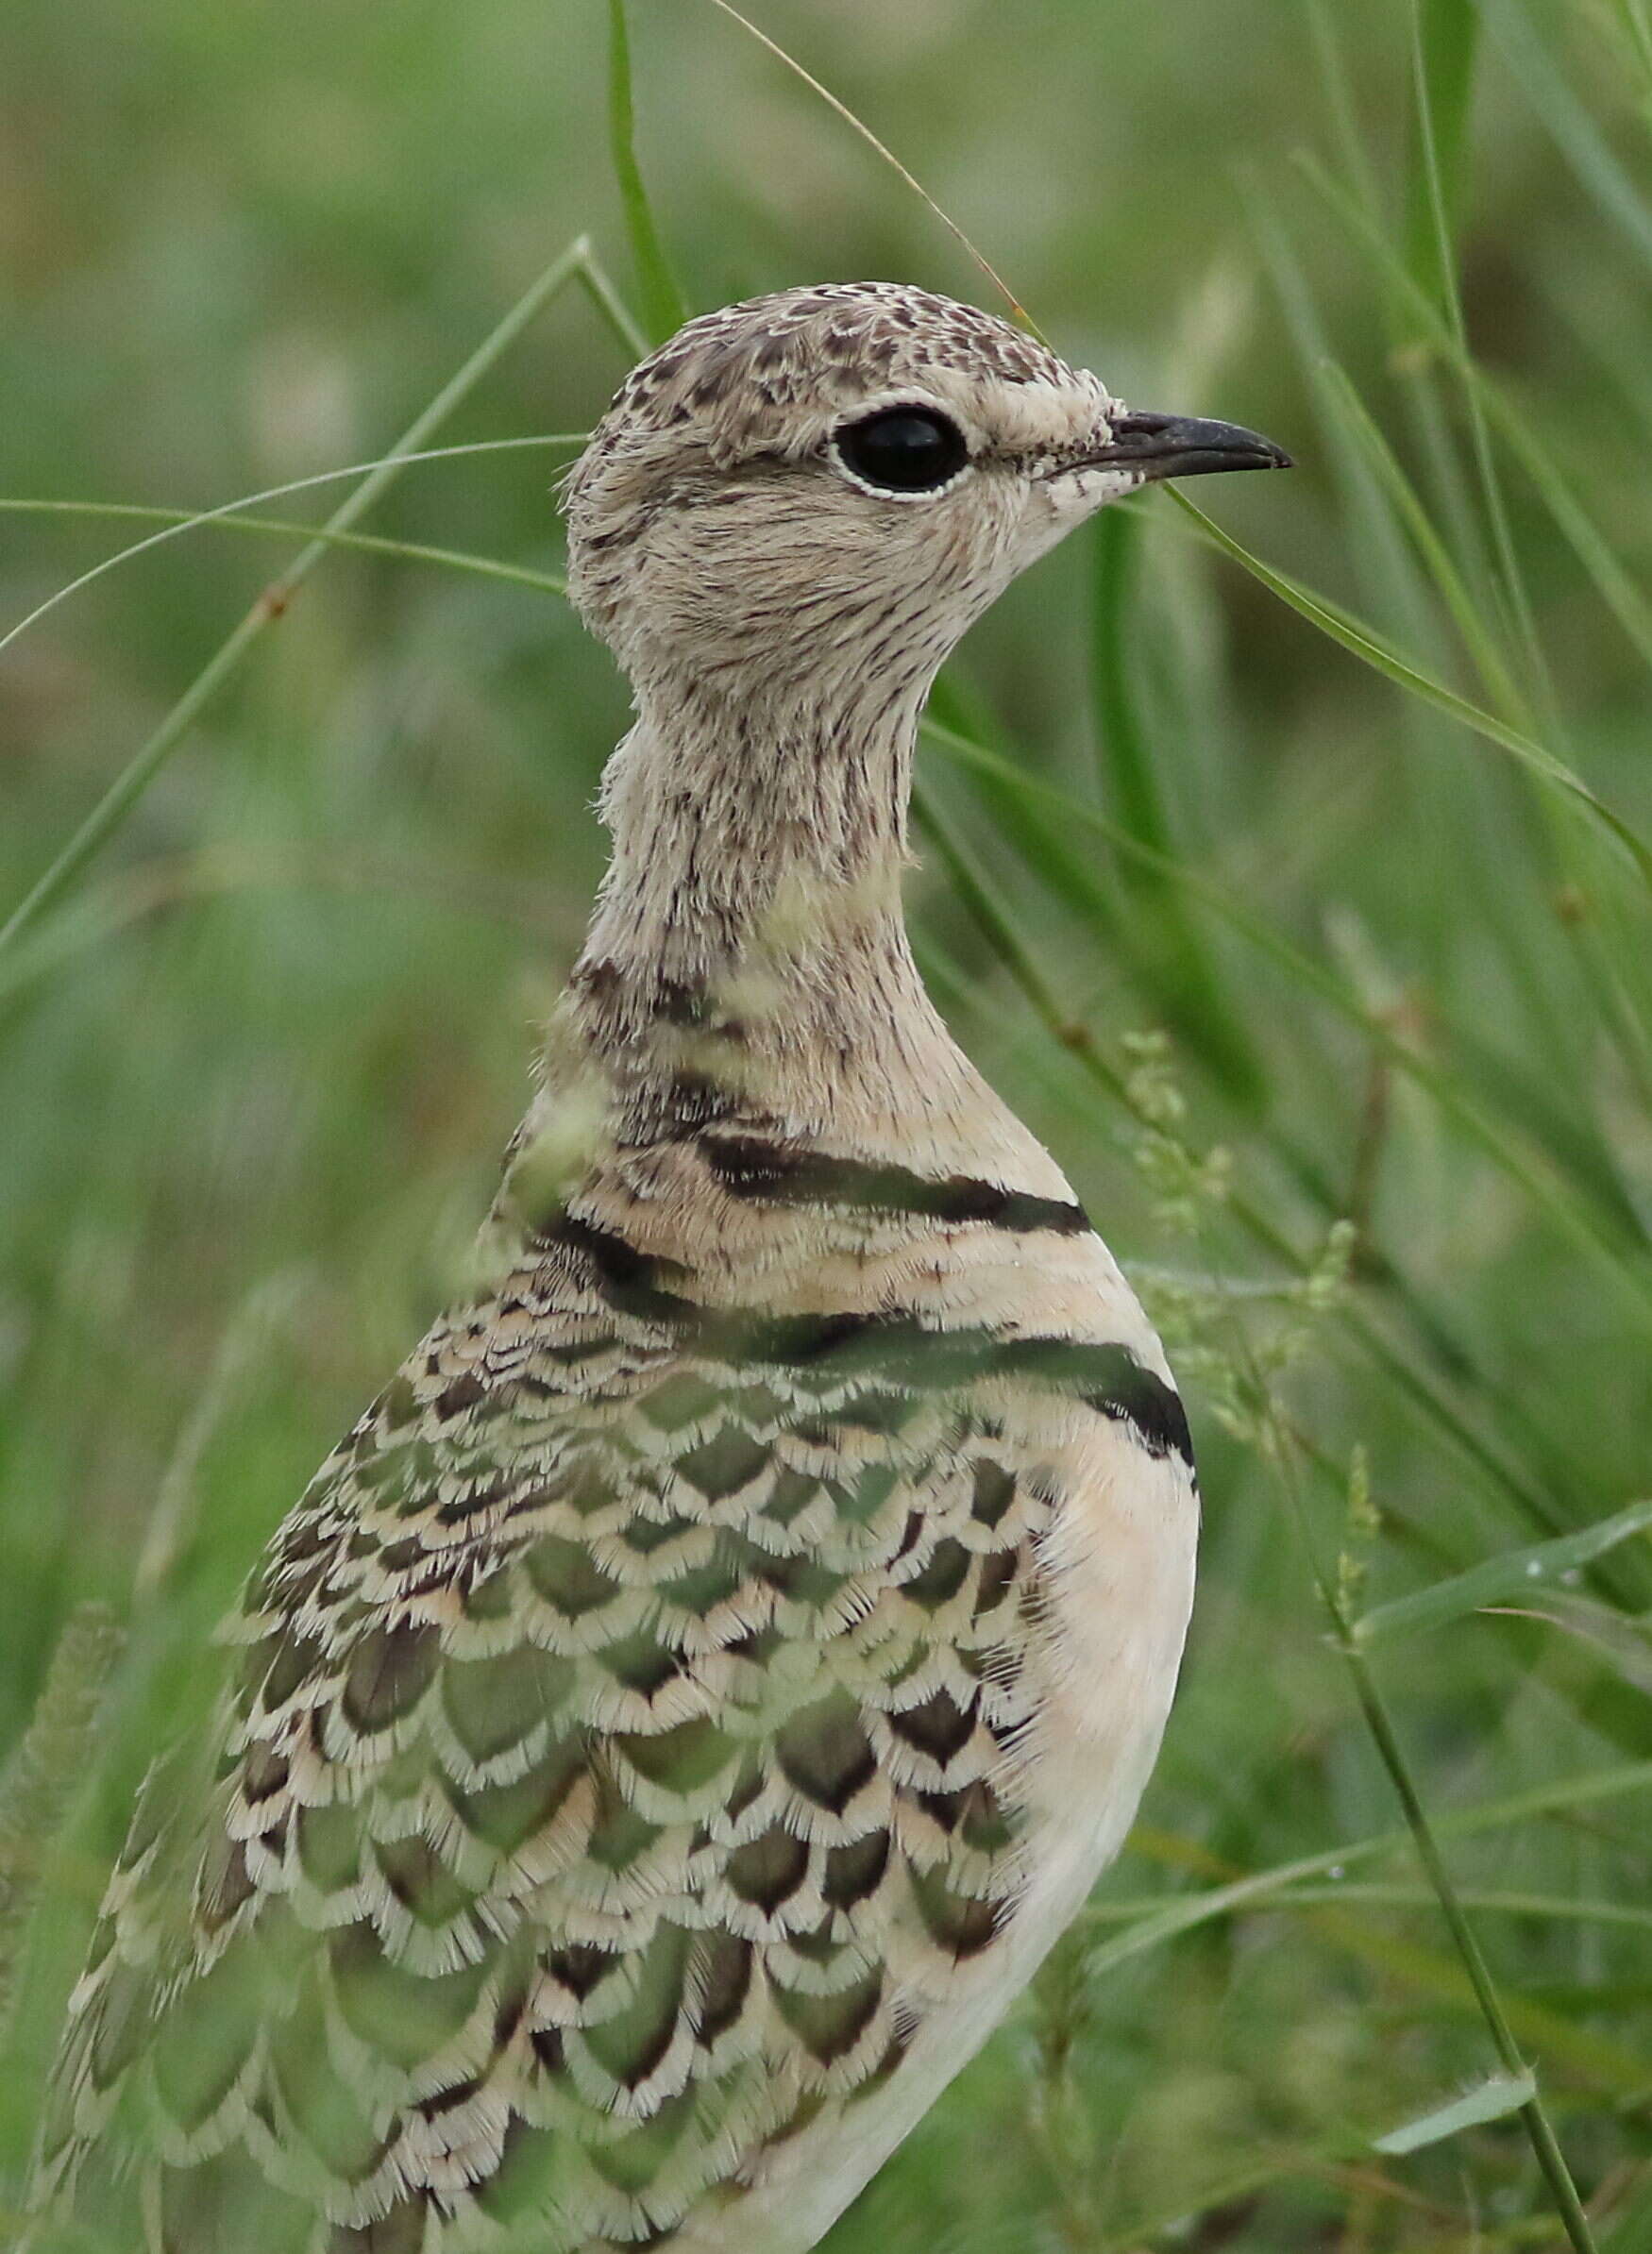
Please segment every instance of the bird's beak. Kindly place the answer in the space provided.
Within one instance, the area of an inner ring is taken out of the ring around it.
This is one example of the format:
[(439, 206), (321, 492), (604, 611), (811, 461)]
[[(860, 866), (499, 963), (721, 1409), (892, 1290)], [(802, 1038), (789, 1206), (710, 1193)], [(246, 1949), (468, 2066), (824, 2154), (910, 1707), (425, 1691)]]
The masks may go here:
[(1291, 467), (1292, 460), (1282, 448), (1251, 429), (1226, 423), (1142, 411), (1123, 411), (1111, 422), (1107, 443), (1087, 458), (1084, 466), (1104, 466), (1134, 471), (1144, 483), (1224, 471)]

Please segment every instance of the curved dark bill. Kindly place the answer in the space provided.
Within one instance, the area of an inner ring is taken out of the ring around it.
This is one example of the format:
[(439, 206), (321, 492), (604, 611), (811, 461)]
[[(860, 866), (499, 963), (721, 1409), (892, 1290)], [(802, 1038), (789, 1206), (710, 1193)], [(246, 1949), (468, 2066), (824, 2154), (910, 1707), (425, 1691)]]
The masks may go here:
[(1144, 480), (1158, 480), (1227, 471), (1291, 467), (1292, 460), (1281, 447), (1251, 429), (1222, 422), (1146, 412), (1124, 412), (1112, 426), (1110, 443), (1088, 459), (1094, 463), (1136, 469)]

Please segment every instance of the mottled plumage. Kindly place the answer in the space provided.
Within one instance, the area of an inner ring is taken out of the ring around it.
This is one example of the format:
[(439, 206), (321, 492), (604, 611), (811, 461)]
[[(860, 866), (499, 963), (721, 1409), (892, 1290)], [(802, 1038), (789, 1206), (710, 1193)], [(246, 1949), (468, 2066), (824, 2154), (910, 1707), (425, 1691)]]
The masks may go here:
[[(1190, 1603), (1196, 1505), (1187, 1426), (1155, 1338), (1058, 1170), (961, 1056), (922, 993), (899, 917), (907, 775), (916, 717), (939, 658), (1009, 577), (1070, 524), (1174, 456), (1130, 438), (1185, 427), (1136, 416), (1005, 323), (917, 292), (869, 284), (795, 292), (696, 321), (626, 382), (569, 485), (575, 598), (632, 677), (639, 715), (604, 786), (615, 856), (482, 1242), (475, 1294), (442, 1319), (320, 1471), (249, 1584), (218, 1736), (163, 1763), (147, 1785), (73, 2005), (40, 2161), (40, 2242), (325, 2254), (447, 2254), (511, 2244), (544, 2254), (659, 2243), (716, 2254), (810, 2246), (1002, 2015), (1119, 1843), (1157, 1749)], [(896, 408), (962, 431), (969, 463), (936, 490), (883, 492), (851, 468), (850, 425)]]

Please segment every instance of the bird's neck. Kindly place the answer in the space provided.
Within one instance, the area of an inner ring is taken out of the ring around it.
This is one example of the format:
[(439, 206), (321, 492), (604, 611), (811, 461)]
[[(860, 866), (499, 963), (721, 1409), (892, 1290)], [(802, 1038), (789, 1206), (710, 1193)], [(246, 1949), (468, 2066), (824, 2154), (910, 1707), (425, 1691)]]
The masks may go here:
[(600, 809), (613, 836), (613, 855), (584, 952), (637, 976), (691, 981), (811, 959), (825, 970), (841, 944), (874, 926), (892, 935), (900, 930), (899, 881), (906, 851), (906, 817), (919, 700), (902, 697), (895, 706), (808, 705), (788, 698), (735, 697), (692, 682), (667, 698), (648, 698), (604, 775)]
[(571, 1029), (582, 1049), (636, 1088), (701, 1072), (741, 1089), (749, 1103), (801, 1116), (813, 1097), (829, 1104), (867, 1078), (886, 1090), (903, 1057), (945, 1041), (912, 959), (900, 907), (908, 796), (921, 688), (892, 683), (857, 704), (811, 706), (690, 684), (639, 698), (638, 719), (605, 773), (600, 808), (613, 835), (613, 857), (570, 986)]

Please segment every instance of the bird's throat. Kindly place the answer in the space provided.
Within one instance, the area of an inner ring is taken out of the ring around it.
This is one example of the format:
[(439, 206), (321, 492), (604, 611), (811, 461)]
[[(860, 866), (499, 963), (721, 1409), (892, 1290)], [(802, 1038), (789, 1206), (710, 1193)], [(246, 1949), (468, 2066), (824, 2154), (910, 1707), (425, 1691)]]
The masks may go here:
[(584, 960), (610, 960), (629, 974), (691, 983), (752, 974), (819, 986), (849, 978), (871, 947), (896, 945), (901, 932), (900, 882), (907, 855), (907, 814), (918, 710), (765, 710), (758, 699), (730, 700), (702, 694), (676, 698), (668, 716), (646, 705), (604, 773), (600, 807), (613, 837), (613, 854), (589, 931)]
[(792, 1112), (808, 1095), (868, 1070), (885, 1077), (903, 1028), (936, 1025), (907, 945), (900, 900), (918, 699), (903, 697), (898, 709), (773, 713), (694, 695), (675, 700), (668, 719), (647, 704), (606, 771), (600, 803), (615, 847), (570, 991), (581, 1043), (632, 1080), (683, 1075), (684, 1048), (745, 1088)]

